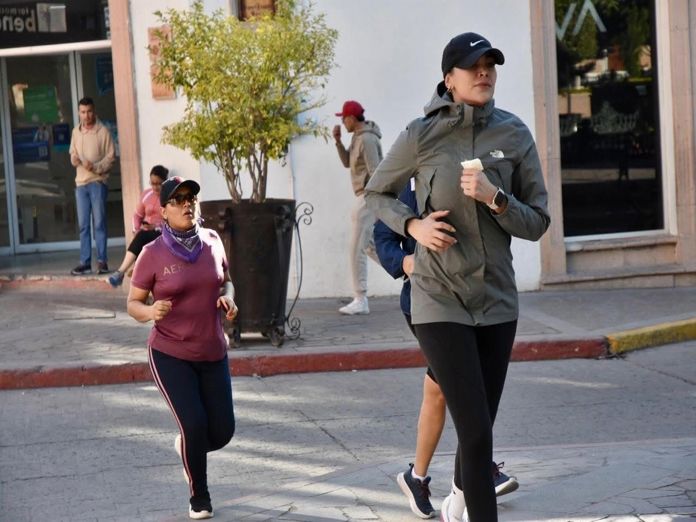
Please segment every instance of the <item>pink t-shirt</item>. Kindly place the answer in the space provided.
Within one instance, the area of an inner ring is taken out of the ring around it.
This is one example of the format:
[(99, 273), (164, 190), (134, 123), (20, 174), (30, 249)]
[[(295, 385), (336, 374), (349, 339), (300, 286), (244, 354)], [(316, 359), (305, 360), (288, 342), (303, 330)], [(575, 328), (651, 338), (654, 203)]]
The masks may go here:
[(150, 188), (143, 191), (133, 216), (133, 231), (137, 232), (141, 228), (143, 221), (147, 221), (148, 223), (156, 228), (162, 228), (162, 218), (160, 208), (159, 194), (155, 193), (153, 189)]
[(171, 356), (190, 361), (218, 361), (224, 357), (228, 347), (221, 324), (221, 313), (216, 304), (228, 265), (223, 244), (216, 232), (210, 229), (201, 228), (200, 233), (204, 248), (195, 263), (188, 263), (172, 254), (161, 237), (146, 245), (137, 259), (130, 285), (151, 292), (155, 300), (172, 300), (172, 309), (163, 319), (155, 323), (148, 338), (148, 345)]

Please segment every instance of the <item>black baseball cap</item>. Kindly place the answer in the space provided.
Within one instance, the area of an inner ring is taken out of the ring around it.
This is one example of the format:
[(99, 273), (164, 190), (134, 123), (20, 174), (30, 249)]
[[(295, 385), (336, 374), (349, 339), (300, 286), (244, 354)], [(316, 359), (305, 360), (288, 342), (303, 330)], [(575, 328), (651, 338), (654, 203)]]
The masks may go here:
[(500, 65), (504, 64), (505, 59), (503, 54), (498, 48), (493, 48), (488, 39), (476, 33), (470, 32), (465, 32), (451, 39), (444, 49), (441, 62), (443, 76), (450, 72), (454, 66), (465, 69), (473, 66), (482, 55), (487, 54), (493, 57), (496, 64)]
[(160, 203), (162, 207), (166, 206), (168, 201), (171, 199), (173, 194), (182, 186), (188, 186), (194, 195), (200, 193), (200, 186), (195, 180), (185, 179), (179, 176), (175, 176), (168, 179), (162, 183), (160, 194)]

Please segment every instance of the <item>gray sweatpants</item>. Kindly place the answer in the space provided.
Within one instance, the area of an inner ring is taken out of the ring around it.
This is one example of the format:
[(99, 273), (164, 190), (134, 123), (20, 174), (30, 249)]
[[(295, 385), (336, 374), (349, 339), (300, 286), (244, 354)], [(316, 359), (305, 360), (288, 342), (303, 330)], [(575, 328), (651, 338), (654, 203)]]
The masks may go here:
[(357, 196), (351, 213), (352, 229), (350, 248), (350, 259), (353, 282), (354, 297), (362, 297), (366, 296), (367, 290), (367, 276), (368, 272), (367, 263), (367, 255), (379, 264), (374, 244), (373, 230), (375, 221), (375, 217), (368, 209), (366, 205), (364, 195)]

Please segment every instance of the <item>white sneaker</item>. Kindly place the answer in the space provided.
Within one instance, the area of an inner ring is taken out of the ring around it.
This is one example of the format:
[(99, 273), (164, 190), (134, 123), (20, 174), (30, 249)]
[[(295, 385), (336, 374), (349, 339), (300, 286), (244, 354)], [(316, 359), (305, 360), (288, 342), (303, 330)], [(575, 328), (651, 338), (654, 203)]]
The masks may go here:
[(451, 492), (443, 501), (440, 512), (440, 518), (442, 522), (468, 522), (469, 520), (466, 511), (463, 496), (463, 492), (456, 487), (453, 482)]
[[(180, 434), (178, 434), (175, 438), (175, 444), (174, 442), (175, 450), (183, 462), (182, 449), (182, 439)], [(189, 478), (187, 473), (185, 467), (182, 468), (183, 475), (188, 485), (189, 481)]]
[(367, 297), (356, 297), (348, 304), (340, 308), (339, 309), (339, 313), (347, 315), (362, 315), (369, 314), (369, 309)]
[(453, 496), (454, 495), (450, 494), (443, 500), (440, 511), (440, 518), (441, 522), (461, 522), (461, 517), (454, 515), (452, 507)]

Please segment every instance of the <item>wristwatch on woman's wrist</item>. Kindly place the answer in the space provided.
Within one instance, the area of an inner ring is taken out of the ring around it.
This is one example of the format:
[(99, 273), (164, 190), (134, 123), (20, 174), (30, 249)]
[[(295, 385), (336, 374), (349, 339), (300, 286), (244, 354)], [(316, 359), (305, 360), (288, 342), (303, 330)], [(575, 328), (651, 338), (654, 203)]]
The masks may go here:
[(492, 200), (487, 206), (493, 210), (497, 210), (504, 206), (507, 202), (507, 196), (502, 189), (498, 188)]

